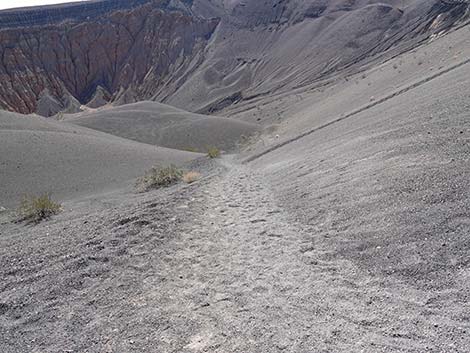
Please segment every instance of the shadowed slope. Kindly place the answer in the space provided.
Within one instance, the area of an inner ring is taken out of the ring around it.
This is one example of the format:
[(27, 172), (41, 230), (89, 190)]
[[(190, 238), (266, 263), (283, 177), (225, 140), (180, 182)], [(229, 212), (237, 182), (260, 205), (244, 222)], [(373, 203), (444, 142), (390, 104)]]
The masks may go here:
[(344, 76), (362, 69), (364, 65), (374, 63), (412, 48), (434, 34), (441, 33), (465, 17), (468, 12), (466, 4), (447, 5), (437, 0), (391, 1), (331, 1), (292, 0), (288, 1), (225, 1), (230, 15), (222, 20), (210, 43), (205, 61), (181, 86), (178, 90), (170, 95), (156, 94), (155, 99), (184, 109), (206, 113), (221, 111), (239, 101), (246, 102), (255, 100), (261, 96), (267, 96), (296, 89), (308, 89), (324, 80)]

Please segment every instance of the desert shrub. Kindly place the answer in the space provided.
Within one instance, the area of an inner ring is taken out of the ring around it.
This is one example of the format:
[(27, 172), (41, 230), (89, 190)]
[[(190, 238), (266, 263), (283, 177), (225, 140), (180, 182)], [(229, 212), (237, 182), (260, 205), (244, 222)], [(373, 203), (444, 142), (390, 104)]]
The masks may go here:
[(53, 201), (47, 193), (43, 195), (37, 196), (24, 197), (18, 209), (19, 221), (25, 221), (29, 222), (38, 223), (43, 220), (47, 219), (61, 211), (61, 205)]
[(217, 147), (213, 146), (212, 146), (208, 148), (207, 152), (207, 156), (212, 159), (217, 158), (220, 156), (220, 151)]
[(186, 173), (185, 173), (182, 178), (182, 180), (186, 183), (190, 184), (200, 179), (201, 178), (201, 174), (197, 172), (193, 171), (191, 171)]
[(137, 183), (137, 187), (143, 191), (147, 191), (151, 189), (155, 189), (163, 187), (167, 187), (176, 183), (181, 180), (183, 172), (175, 166), (171, 165), (166, 167), (153, 167), (146, 175), (139, 179)]

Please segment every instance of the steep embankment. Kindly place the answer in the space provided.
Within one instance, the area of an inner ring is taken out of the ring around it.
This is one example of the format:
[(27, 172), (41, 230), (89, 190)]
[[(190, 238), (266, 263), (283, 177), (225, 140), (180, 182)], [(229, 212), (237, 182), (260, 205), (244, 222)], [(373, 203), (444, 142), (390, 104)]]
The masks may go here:
[(210, 44), (206, 59), (197, 71), (190, 76), (178, 91), (168, 97), (157, 96), (168, 104), (183, 107), (189, 111), (216, 112), (240, 102), (245, 103), (295, 89), (306, 90), (330, 78), (348, 75), (381, 58), (392, 56), (412, 48), (423, 40), (443, 31), (466, 17), (468, 4), (445, 4), (440, 1), (417, 0), (405, 2), (399, 1), (292, 1), (235, 1), (225, 2), (227, 17), (223, 18)]

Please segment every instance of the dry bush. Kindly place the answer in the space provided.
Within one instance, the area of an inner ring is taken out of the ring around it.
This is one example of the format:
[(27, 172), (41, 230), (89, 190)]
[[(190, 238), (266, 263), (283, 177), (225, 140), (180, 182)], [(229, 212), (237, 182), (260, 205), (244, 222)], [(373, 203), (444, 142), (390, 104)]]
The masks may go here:
[(45, 194), (40, 196), (36, 196), (24, 197), (18, 209), (19, 221), (23, 221), (35, 223), (39, 223), (43, 220), (47, 219), (61, 211), (61, 205), (55, 202), (51, 199), (49, 195)]
[(216, 147), (214, 146), (212, 146), (208, 148), (207, 152), (207, 156), (212, 159), (217, 158), (220, 156), (220, 150)]
[(197, 172), (193, 171), (191, 171), (186, 173), (185, 173), (182, 178), (182, 179), (185, 183), (190, 184), (200, 179), (201, 178), (201, 174)]
[(147, 191), (151, 189), (155, 189), (163, 187), (167, 187), (176, 183), (181, 180), (183, 174), (181, 170), (176, 167), (172, 165), (171, 166), (160, 168), (162, 167), (154, 167), (144, 176), (137, 181), (137, 187), (143, 191)]

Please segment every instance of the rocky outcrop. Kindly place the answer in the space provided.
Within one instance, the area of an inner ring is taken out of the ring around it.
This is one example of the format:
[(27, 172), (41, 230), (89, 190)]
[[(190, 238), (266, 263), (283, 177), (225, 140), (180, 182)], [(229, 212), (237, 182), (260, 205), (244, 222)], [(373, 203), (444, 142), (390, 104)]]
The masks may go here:
[[(45, 97), (56, 106), (61, 106), (60, 99), (70, 94), (83, 104), (88, 103), (95, 95), (97, 88), (101, 87), (112, 95), (133, 86), (137, 99), (145, 99), (154, 95), (156, 91), (164, 89), (168, 92), (174, 90), (179, 78), (191, 70), (192, 65), (199, 60), (208, 40), (218, 24), (218, 19), (203, 19), (169, 5), (164, 1), (149, 1), (132, 9), (110, 11), (99, 17), (84, 20), (64, 17), (61, 23), (38, 25), (41, 21), (32, 21), (33, 27), (19, 27), (25, 22), (9, 20), (8, 27), (0, 30), (0, 106), (6, 109), (23, 113), (35, 112), (43, 105)], [(6, 24), (4, 17), (0, 16), (0, 23)], [(53, 108), (49, 114), (58, 109)], [(144, 1), (133, 1), (137, 4)]]
[(90, 108), (97, 108), (101, 107), (105, 105), (111, 100), (111, 96), (109, 92), (104, 88), (100, 86), (98, 86), (92, 98), (86, 105)]

